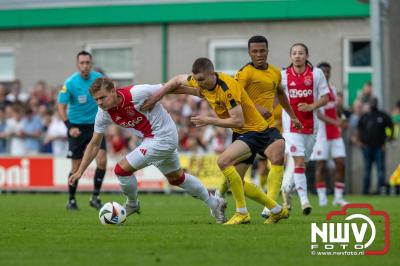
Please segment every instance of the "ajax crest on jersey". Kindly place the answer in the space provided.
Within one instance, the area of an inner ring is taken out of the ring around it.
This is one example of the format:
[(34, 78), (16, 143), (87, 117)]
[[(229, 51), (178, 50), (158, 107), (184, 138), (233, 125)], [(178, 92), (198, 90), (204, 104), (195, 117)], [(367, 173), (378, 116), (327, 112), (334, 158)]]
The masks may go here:
[(105, 204), (104, 204), (102, 208), (100, 209), (99, 214), (99, 218), (101, 223), (105, 225), (109, 224), (111, 225), (115, 225), (124, 223), (126, 220), (126, 212), (125, 208), (118, 203), (116, 202), (109, 202)]

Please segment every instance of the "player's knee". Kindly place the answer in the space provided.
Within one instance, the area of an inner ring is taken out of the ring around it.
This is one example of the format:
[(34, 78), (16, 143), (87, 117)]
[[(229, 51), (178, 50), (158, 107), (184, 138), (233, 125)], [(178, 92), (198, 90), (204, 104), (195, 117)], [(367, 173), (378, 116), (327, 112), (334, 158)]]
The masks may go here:
[(273, 165), (283, 165), (284, 161), (285, 144), (284, 140), (280, 139), (278, 140), (277, 140), (268, 147), (266, 151), (266, 155)]
[(218, 159), (217, 163), (219, 168), (222, 170), (223, 170), (229, 166), (233, 164), (232, 163), (230, 159), (223, 156), (220, 156)]
[(170, 185), (178, 186), (182, 184), (185, 180), (185, 173), (182, 171), (180, 171), (173, 174), (166, 175), (168, 181)]
[(127, 171), (125, 170), (117, 163), (114, 169), (114, 172), (116, 176), (124, 177), (125, 176), (131, 176), (133, 172)]
[(284, 153), (276, 152), (278, 153), (272, 154), (273, 155), (269, 157), (269, 159), (272, 165), (283, 165), (284, 163)]

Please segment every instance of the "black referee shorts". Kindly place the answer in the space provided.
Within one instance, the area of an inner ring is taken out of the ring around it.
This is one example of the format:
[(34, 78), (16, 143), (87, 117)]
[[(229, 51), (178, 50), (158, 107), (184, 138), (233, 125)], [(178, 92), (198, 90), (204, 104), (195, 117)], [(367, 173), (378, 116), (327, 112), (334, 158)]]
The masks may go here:
[(233, 132), (232, 139), (232, 144), (236, 140), (240, 140), (246, 143), (249, 147), (251, 151), (252, 155), (248, 158), (239, 163), (253, 164), (256, 156), (258, 154), (265, 158), (264, 152), (268, 146), (274, 142), (275, 140), (284, 139), (277, 128), (272, 127), (260, 132), (254, 131), (250, 131), (243, 134), (238, 134), (240, 133)]
[[(71, 124), (71, 127), (78, 127), (81, 133), (77, 138), (71, 137), (68, 132), (68, 138), (69, 148), (68, 152), (67, 157), (68, 158), (75, 160), (82, 159), (83, 157), (84, 152), (92, 137), (94, 129), (94, 124)], [(101, 149), (106, 151), (106, 145), (105, 138), (103, 138), (100, 148)]]

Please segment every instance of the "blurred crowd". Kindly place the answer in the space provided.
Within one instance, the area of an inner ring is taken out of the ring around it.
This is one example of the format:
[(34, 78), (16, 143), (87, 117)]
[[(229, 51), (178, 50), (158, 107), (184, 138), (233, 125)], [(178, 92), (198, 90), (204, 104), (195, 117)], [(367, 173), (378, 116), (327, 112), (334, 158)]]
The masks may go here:
[[(61, 86), (51, 86), (41, 79), (32, 88), (23, 90), (19, 81), (6, 84), (0, 83), (0, 153), (14, 155), (25, 155), (47, 153), (59, 156), (65, 156), (68, 148), (66, 127), (59, 117), (57, 111), (57, 96)], [(172, 95), (164, 98), (162, 103), (169, 112), (176, 123), (179, 133), (180, 151), (193, 154), (214, 153), (221, 153), (231, 141), (231, 130), (211, 126), (201, 127), (193, 127), (190, 121), (190, 117), (196, 115), (214, 115), (207, 102), (193, 96), (183, 95)], [(371, 82), (364, 85), (350, 109), (345, 107), (342, 93), (338, 92), (337, 105), (339, 114), (346, 123), (344, 135), (353, 145), (360, 145), (357, 128), (360, 117), (370, 110), (370, 102), (373, 97)], [(106, 137), (108, 141), (108, 152), (112, 155), (123, 155), (137, 146), (140, 140), (123, 129), (113, 125), (108, 130)], [(400, 100), (390, 114), (395, 125), (394, 137), (398, 137), (400, 125)]]
[[(52, 154), (56, 156), (66, 156), (68, 150), (67, 135), (67, 130), (57, 111), (57, 97), (61, 86), (51, 86), (41, 79), (30, 89), (22, 89), (21, 82), (17, 81), (7, 84), (0, 83), (0, 154), (19, 155)], [(208, 126), (198, 128), (191, 126), (190, 117), (197, 114), (213, 114), (206, 102), (192, 96), (181, 95), (179, 96), (168, 96), (163, 99), (163, 104), (173, 117), (179, 131), (180, 151), (199, 154), (212, 152), (220, 154), (230, 142), (230, 130)], [(113, 156), (121, 156), (132, 150), (139, 144), (140, 140), (124, 129), (111, 125), (106, 135), (108, 147), (108, 153)]]

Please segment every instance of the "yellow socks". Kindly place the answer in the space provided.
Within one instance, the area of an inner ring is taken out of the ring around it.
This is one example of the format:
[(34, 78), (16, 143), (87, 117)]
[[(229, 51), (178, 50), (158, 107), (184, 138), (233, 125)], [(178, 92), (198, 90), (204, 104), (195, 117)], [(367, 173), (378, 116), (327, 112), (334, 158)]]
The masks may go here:
[(247, 197), (265, 206), (270, 209), (274, 208), (277, 204), (274, 200), (270, 199), (262, 190), (261, 188), (254, 184), (246, 181), (244, 183), (244, 192), (246, 196)]
[(244, 193), (242, 180), (240, 176), (237, 172), (234, 166), (229, 166), (222, 171), (227, 180), (229, 180), (230, 187), (231, 191), (236, 203), (236, 208), (237, 212), (246, 213), (248, 213), (247, 212)]
[(267, 182), (267, 196), (273, 200), (277, 200), (281, 187), (283, 177), (284, 167), (280, 165), (272, 165), (269, 172)]
[(263, 189), (267, 183), (268, 175), (266, 174), (260, 174), (259, 178), (260, 180), (260, 187)]
[(219, 194), (220, 195), (222, 196), (226, 194), (228, 190), (229, 186), (228, 188), (228, 181), (226, 177), (225, 177), (223, 182), (221, 184), (218, 190)]

